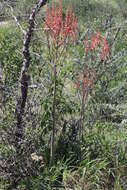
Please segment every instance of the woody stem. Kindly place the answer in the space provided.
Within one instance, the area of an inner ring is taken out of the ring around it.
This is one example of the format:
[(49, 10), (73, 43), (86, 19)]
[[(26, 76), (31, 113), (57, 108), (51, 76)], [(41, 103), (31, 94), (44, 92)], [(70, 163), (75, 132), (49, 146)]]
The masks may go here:
[(53, 96), (53, 100), (52, 111), (52, 115), (53, 123), (52, 127), (51, 142), (50, 157), (50, 164), (52, 165), (54, 162), (54, 147), (55, 135), (56, 121), (56, 85), (57, 75), (57, 71), (56, 66), (58, 49), (56, 49), (56, 58), (54, 64), (53, 70), (54, 74), (53, 73), (54, 77), (54, 83)]

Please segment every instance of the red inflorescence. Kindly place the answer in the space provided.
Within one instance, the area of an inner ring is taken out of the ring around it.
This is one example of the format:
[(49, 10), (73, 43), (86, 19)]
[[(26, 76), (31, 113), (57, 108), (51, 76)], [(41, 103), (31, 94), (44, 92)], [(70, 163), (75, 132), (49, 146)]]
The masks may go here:
[(97, 48), (99, 46), (100, 42), (100, 33), (98, 31), (96, 34), (95, 33), (91, 39), (90, 48), (92, 50), (93, 50)]
[(64, 28), (64, 32), (63, 30), (65, 38), (69, 37), (67, 36), (72, 37), (72, 39), (75, 39), (75, 35), (76, 31), (77, 23), (76, 19), (73, 15), (72, 9), (71, 8), (67, 10), (65, 19)]
[(52, 5), (51, 9), (47, 4), (46, 13), (45, 26), (45, 30), (46, 34), (50, 35), (52, 39), (52, 41), (58, 43), (56, 44), (61, 45), (68, 37), (72, 37), (70, 38), (75, 39), (76, 30), (77, 26), (77, 22), (75, 16), (74, 16), (71, 8), (67, 10), (65, 20), (65, 22), (63, 22), (62, 13), (62, 9), (61, 0), (59, 0), (59, 8), (55, 5), (53, 0), (52, 1)]
[[(97, 50), (98, 46), (99, 48), (100, 46), (101, 50), (98, 55), (100, 62), (103, 58), (104, 59), (106, 60), (109, 56), (109, 45), (108, 45), (106, 37), (105, 36), (103, 40), (101, 44), (101, 41), (100, 34), (98, 31), (97, 33), (93, 35), (90, 41), (90, 43), (88, 43), (88, 40), (85, 36), (84, 41), (84, 56), (86, 56), (89, 52), (94, 53), (95, 51), (92, 50)], [(83, 74), (82, 75), (81, 83), (78, 77), (78, 80), (76, 76), (75, 80), (76, 78), (75, 82), (76, 80), (76, 86), (78, 90), (82, 90), (82, 92), (86, 95), (88, 95), (88, 91), (91, 90), (93, 90), (94, 83), (96, 76), (95, 78), (96, 73), (95, 75), (95, 71), (94, 69), (90, 70), (87, 64), (87, 67)], [(92, 56), (94, 61), (96, 61), (96, 56), (93, 54), (94, 55), (90, 55)], [(85, 61), (85, 68), (86, 66), (86, 59)]]
[(98, 56), (100, 61), (103, 60), (107, 60), (109, 57), (110, 52), (109, 45), (108, 45), (106, 37), (105, 36), (102, 42), (102, 47), (101, 52), (99, 52)]

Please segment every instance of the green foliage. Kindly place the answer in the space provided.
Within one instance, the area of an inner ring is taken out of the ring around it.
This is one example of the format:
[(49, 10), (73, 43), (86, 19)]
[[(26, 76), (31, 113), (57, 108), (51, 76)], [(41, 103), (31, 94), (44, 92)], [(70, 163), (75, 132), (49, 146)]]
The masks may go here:
[[(57, 64), (58, 74), (56, 85), (56, 117), (55, 162), (53, 167), (49, 165), (50, 148), (49, 147), (52, 123), (53, 80), (52, 70), (52, 66), (49, 60), (50, 55), (46, 47), (46, 40), (42, 29), (44, 26), (42, 22), (43, 12), (40, 20), (40, 14), (36, 21), (36, 30), (34, 34), (30, 45), (31, 63), (29, 70), (30, 80), (27, 104), (23, 118), (24, 134), (21, 151), (21, 155), (17, 156), (13, 142), (16, 122), (15, 121), (15, 107), (18, 91), (17, 84), (23, 60), (22, 51), (22, 35), (18, 29), (14, 30), (15, 25), (11, 21), (0, 27), (0, 63), (2, 67), (2, 74), (5, 102), (0, 98), (0, 163), (5, 167), (4, 171), (0, 177), (0, 189), (6, 189), (12, 182), (14, 178), (21, 175), (17, 185), (17, 189), (22, 189), (37, 190), (44, 189), (49, 190), (71, 189), (75, 190), (106, 189), (119, 189), (123, 190), (127, 189), (127, 119), (127, 86), (126, 82), (127, 66), (127, 45), (125, 23), (125, 15), (126, 2), (117, 0), (108, 2), (104, 0), (99, 1), (73, 0), (63, 0), (64, 8), (71, 4), (79, 20), (77, 39), (74, 45), (69, 46), (67, 50), (67, 60)], [(94, 65), (97, 77), (94, 84), (94, 94), (90, 93), (88, 99), (85, 109), (85, 119), (84, 123), (85, 129), (83, 137), (81, 139), (80, 106), (81, 101), (74, 85), (74, 79), (75, 73), (82, 71), (84, 62), (83, 51), (83, 39), (87, 34), (88, 40), (95, 30), (99, 29), (102, 36), (109, 32), (108, 40), (111, 45), (116, 31), (116, 27), (122, 21), (123, 24), (115, 42), (111, 49), (109, 61), (101, 63), (98, 59), (94, 63), (90, 58), (88, 62), (90, 69)], [(14, 12), (21, 23), (25, 23), (32, 8), (37, 1), (22, 0), (14, 3)], [(111, 23), (111, 27), (107, 26), (108, 17), (113, 16)], [(62, 14), (65, 16), (65, 9)], [(119, 10), (119, 5), (123, 7)], [(0, 85), (0, 94), (2, 89)], [(23, 13), (26, 18), (22, 17)], [(9, 179), (6, 177), (10, 175)]]
[[(91, 126), (91, 128), (87, 130), (84, 136), (84, 141), (76, 143), (76, 141), (71, 144), (71, 141), (66, 141), (68, 138), (68, 127), (66, 132), (60, 133), (64, 136), (62, 141), (62, 136), (60, 139), (62, 143), (60, 148), (65, 150), (68, 158), (66, 158), (67, 160), (62, 161), (65, 157), (65, 152), (62, 153), (62, 150), (57, 152), (58, 161), (56, 163), (53, 167), (49, 167), (47, 163), (42, 169), (41, 167), (41, 163), (38, 163), (40, 168), (37, 173), (36, 176), (28, 178), (20, 181), (19, 186), (21, 188), (25, 187), (27, 189), (34, 189), (38, 190), (44, 188), (48, 190), (53, 189), (59, 189), (63, 188), (64, 189), (68, 188), (77, 189), (100, 189), (112, 187), (119, 189), (121, 186), (121, 189), (125, 189), (127, 184), (124, 177), (127, 175), (126, 171), (127, 157), (126, 149), (127, 139), (127, 134), (126, 127), (118, 129), (110, 123), (98, 123), (95, 125)], [(71, 148), (66, 148), (73, 146), (73, 153)], [(64, 154), (58, 157), (60, 153)], [(77, 154), (78, 155), (80, 159), (77, 158)]]
[(2, 70), (3, 80), (5, 84), (9, 84), (10, 85), (16, 82), (18, 78), (21, 67), (22, 61), (22, 56), (21, 49), (22, 45), (20, 33), (17, 31), (15, 31), (13, 30), (15, 26), (13, 26), (13, 23), (8, 23), (7, 26), (0, 27), (0, 61), (2, 66)]
[[(57, 82), (56, 89), (57, 87), (56, 97), (56, 110), (57, 118), (57, 122), (64, 121), (64, 119), (69, 115), (67, 114), (72, 114), (76, 111), (75, 110), (76, 103), (71, 100), (68, 96), (64, 94), (63, 90), (64, 86), (64, 84), (60, 78), (57, 78)], [(52, 109), (53, 89), (53, 83), (50, 83), (49, 91), (47, 96), (43, 99), (42, 104), (43, 112), (41, 124), (43, 128), (45, 125), (46, 127), (51, 129), (51, 128), (52, 119), (51, 121), (52, 116)]]
[[(63, 182), (66, 187), (68, 187), (68, 186), (73, 189), (92, 189), (90, 188), (96, 189), (109, 188), (107, 187), (111, 186), (117, 189), (120, 187), (124, 189), (125, 188), (127, 184), (122, 183), (123, 178), (126, 174), (126, 164), (127, 160), (126, 149), (126, 142), (127, 140), (125, 130), (127, 129), (118, 129), (114, 127), (111, 123), (107, 123), (103, 124), (102, 123), (98, 123), (89, 130), (86, 133), (84, 138), (85, 140), (82, 145), (82, 156), (77, 170), (75, 169), (64, 171), (63, 178)], [(122, 146), (122, 151), (121, 148), (121, 144)]]

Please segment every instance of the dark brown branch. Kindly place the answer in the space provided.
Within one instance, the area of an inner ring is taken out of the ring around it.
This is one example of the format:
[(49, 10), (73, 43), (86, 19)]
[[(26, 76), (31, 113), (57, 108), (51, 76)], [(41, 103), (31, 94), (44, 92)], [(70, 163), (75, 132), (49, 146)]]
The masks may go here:
[(39, 9), (47, 3), (47, 0), (40, 0), (36, 6), (33, 10), (29, 18), (29, 25), (27, 30), (24, 36), (23, 47), (23, 52), (24, 60), (23, 65), (21, 70), (20, 79), (20, 97), (18, 101), (17, 100), (16, 111), (16, 118), (17, 122), (15, 134), (15, 144), (17, 148), (17, 150), (19, 149), (21, 142), (23, 138), (23, 128), (22, 123), (24, 111), (25, 106), (27, 98), (28, 89), (28, 85), (29, 77), (27, 72), (30, 64), (30, 56), (29, 47), (32, 35), (34, 30), (35, 24), (35, 20), (36, 14), (41, 10)]

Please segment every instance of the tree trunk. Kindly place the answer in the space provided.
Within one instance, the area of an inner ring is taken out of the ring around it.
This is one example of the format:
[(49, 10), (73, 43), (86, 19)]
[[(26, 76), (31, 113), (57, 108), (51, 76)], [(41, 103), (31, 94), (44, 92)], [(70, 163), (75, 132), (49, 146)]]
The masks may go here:
[(15, 135), (15, 145), (17, 149), (18, 150), (20, 146), (24, 135), (22, 122), (23, 120), (24, 109), (26, 104), (28, 89), (28, 85), (29, 77), (27, 72), (29, 67), (30, 61), (30, 56), (29, 47), (31, 39), (33, 32), (33, 30), (35, 26), (35, 19), (36, 15), (40, 10), (40, 8), (46, 4), (47, 0), (40, 0), (36, 6), (33, 10), (30, 16), (29, 21), (29, 25), (27, 31), (24, 36), (23, 49), (24, 62), (21, 70), (20, 79), (20, 96), (17, 102), (16, 108), (15, 113), (16, 111), (16, 119), (17, 121)]

